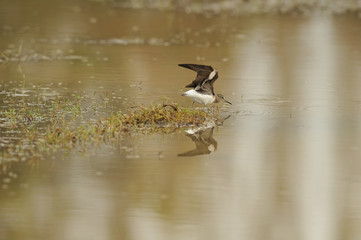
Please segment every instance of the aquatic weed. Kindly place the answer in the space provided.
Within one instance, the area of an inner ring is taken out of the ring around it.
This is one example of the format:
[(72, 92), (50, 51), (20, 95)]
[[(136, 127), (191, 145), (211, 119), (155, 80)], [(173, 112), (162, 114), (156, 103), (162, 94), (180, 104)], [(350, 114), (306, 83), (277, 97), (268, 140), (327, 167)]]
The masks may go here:
[[(118, 141), (124, 134), (135, 133), (148, 134), (157, 132), (168, 133), (173, 132), (182, 127), (189, 126), (198, 126), (205, 125), (210, 121), (217, 122), (220, 117), (219, 107), (201, 108), (182, 107), (177, 103), (163, 100), (163, 103), (146, 106), (143, 105), (131, 106), (119, 111), (104, 117), (100, 117), (95, 121), (84, 121), (84, 113), (80, 97), (75, 97), (75, 99), (66, 99), (57, 97), (53, 99), (44, 100), (39, 98), (31, 104), (27, 103), (14, 104), (5, 111), (0, 113), (0, 118), (5, 123), (1, 123), (1, 131), (11, 136), (18, 135), (17, 140), (12, 141), (8, 144), (3, 144), (0, 148), (0, 164), (12, 161), (23, 161), (27, 159), (39, 159), (43, 156), (61, 150), (71, 149), (75, 147), (80, 147), (83, 151), (90, 145), (98, 145)], [(18, 133), (10, 132), (10, 129), (17, 129)], [(91, 107), (88, 109), (96, 109)]]

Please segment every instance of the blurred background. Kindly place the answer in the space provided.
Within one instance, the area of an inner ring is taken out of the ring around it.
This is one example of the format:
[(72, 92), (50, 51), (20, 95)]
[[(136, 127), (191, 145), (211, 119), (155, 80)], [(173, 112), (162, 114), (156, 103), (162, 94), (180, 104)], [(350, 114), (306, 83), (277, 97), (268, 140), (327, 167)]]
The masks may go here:
[[(15, 108), (21, 103), (31, 104), (37, 98), (51, 99), (80, 97), (84, 107), (91, 105), (102, 106), (104, 115), (121, 110), (130, 105), (159, 103), (164, 96), (184, 106), (191, 106), (191, 100), (181, 96), (187, 84), (195, 78), (194, 72), (178, 67), (179, 62), (211, 65), (219, 71), (219, 78), (215, 83), (215, 90), (232, 102), (232, 106), (220, 105), (223, 116), (230, 116), (222, 125), (190, 137), (184, 130), (168, 134), (126, 134), (118, 142), (91, 146), (84, 152), (78, 149), (64, 150), (37, 158), (25, 158), (9, 161), (1, 158), (0, 191), (0, 239), (125, 239), (129, 240), (194, 239), (355, 240), (361, 237), (361, 17), (361, 0), (305, 0), (293, 1), (277, 0), (261, 1), (257, 0), (193, 1), (188, 0), (126, 1), (67, 0), (63, 1), (25, 0), (0, 0), (0, 112)], [(0, 118), (0, 147), (4, 151), (22, 137), (17, 130), (5, 128)], [(198, 150), (196, 156), (189, 153), (194, 149)]]

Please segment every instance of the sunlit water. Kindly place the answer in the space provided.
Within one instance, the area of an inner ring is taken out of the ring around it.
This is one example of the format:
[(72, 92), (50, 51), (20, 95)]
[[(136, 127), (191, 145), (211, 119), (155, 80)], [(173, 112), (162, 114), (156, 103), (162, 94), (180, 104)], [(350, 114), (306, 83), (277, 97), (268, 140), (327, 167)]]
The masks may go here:
[(225, 95), (234, 105), (222, 107), (223, 113), (232, 115), (222, 125), (197, 136), (183, 133), (126, 136), (117, 144), (108, 144), (89, 148), (85, 153), (78, 149), (62, 152), (41, 161), (28, 160), (14, 164), (1, 175), (0, 216), (0, 239), (155, 239), (249, 239), (297, 239), (314, 240), (359, 239), (361, 235), (361, 46), (361, 19), (351, 16), (323, 16), (301, 17), (282, 16), (254, 17), (206, 16), (155, 10), (125, 10), (94, 2), (79, 2), (57, 6), (22, 3), (21, 7), (10, 1), (0, 9), (2, 17), (0, 45), (2, 52), (16, 56), (0, 66), (0, 102), (9, 90), (17, 89), (20, 99), (30, 100), (33, 96), (81, 96), (84, 102), (95, 102), (100, 105), (108, 98), (107, 108), (109, 112), (116, 111), (128, 104), (144, 104), (161, 102), (160, 97), (167, 97), (183, 105), (191, 105), (191, 100), (180, 96), (185, 85), (195, 78), (193, 72), (177, 67), (177, 63), (199, 63), (213, 65), (219, 72), (220, 77), (215, 84), (216, 91)]

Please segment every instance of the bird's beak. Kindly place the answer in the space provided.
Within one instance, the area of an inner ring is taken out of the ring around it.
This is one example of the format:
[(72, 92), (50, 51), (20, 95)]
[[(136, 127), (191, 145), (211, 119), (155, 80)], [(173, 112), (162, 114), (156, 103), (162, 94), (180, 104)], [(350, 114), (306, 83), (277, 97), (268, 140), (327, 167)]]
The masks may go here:
[(225, 102), (231, 105), (232, 105), (232, 103), (224, 99)]
[(185, 96), (185, 93), (184, 93), (180, 96)]

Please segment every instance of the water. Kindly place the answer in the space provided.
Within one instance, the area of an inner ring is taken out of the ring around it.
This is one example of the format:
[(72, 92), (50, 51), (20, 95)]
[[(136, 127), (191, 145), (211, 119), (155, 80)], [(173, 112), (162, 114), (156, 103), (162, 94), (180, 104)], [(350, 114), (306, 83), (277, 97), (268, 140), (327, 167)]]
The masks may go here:
[[(42, 160), (31, 159), (11, 164), (7, 171), (1, 173), (0, 239), (251, 239), (305, 239), (309, 240), (358, 239), (360, 235), (361, 217), (360, 204), (361, 174), (361, 108), (360, 80), (361, 74), (360, 19), (352, 15), (276, 16), (228, 16), (224, 14), (208, 16), (184, 13), (180, 11), (135, 10), (116, 8), (100, 2), (73, 2), (59, 5), (52, 3), (8, 1), (2, 4), (0, 49), (11, 59), (1, 65), (0, 92), (16, 89), (20, 95), (15, 98), (29, 101), (35, 96), (81, 96), (84, 102), (92, 102), (101, 105), (108, 99), (107, 108), (109, 112), (117, 111), (126, 105), (156, 103), (165, 96), (183, 105), (190, 105), (192, 101), (181, 96), (185, 85), (195, 78), (193, 73), (176, 65), (180, 63), (202, 63), (214, 66), (219, 72), (220, 77), (215, 84), (216, 91), (225, 95), (234, 105), (222, 107), (223, 113), (232, 115), (220, 126), (197, 135), (175, 132), (170, 134), (128, 135), (117, 143), (89, 147), (86, 152), (76, 148), (72, 151), (61, 151)], [(2, 109), (6, 108), (1, 94)]]

